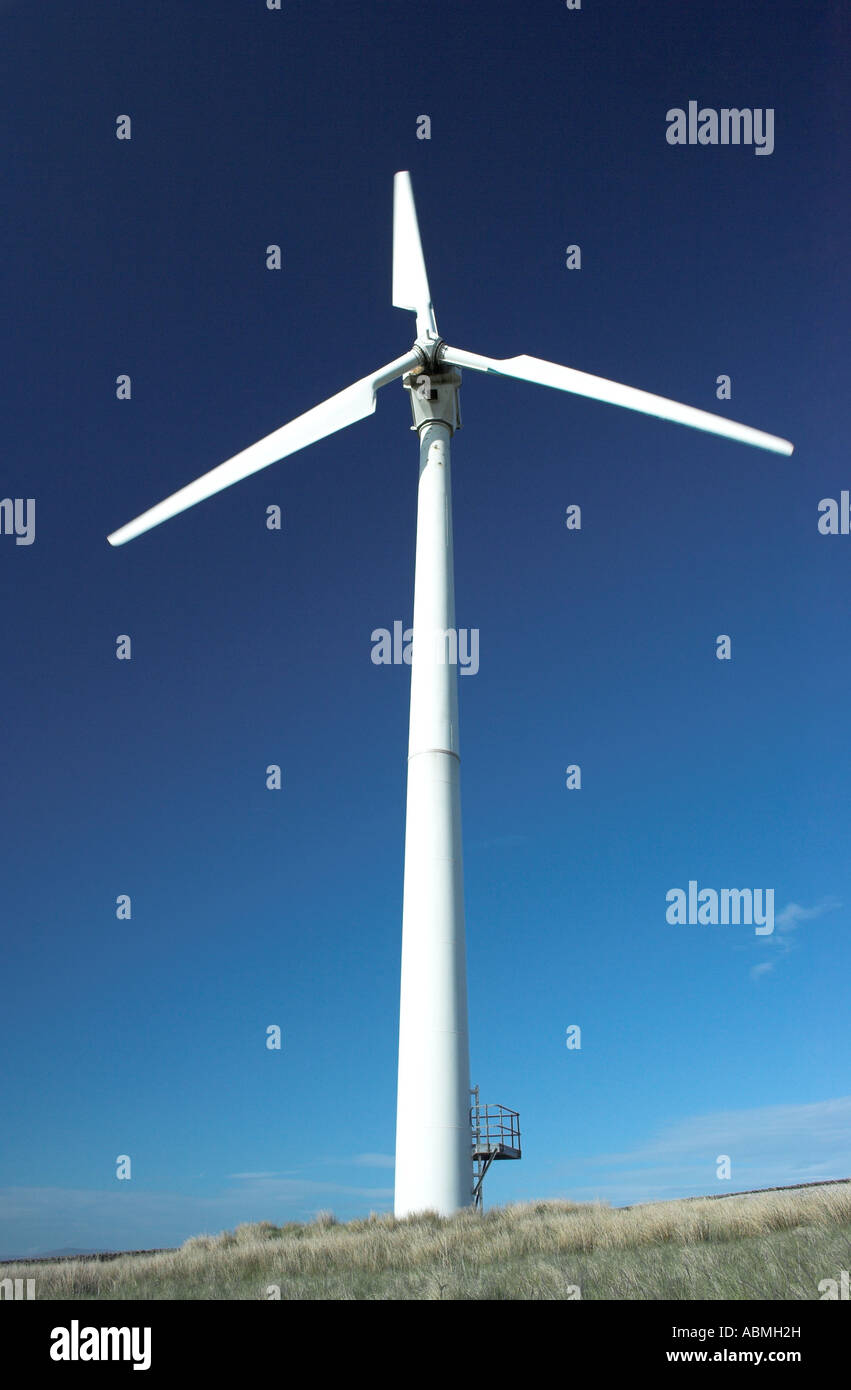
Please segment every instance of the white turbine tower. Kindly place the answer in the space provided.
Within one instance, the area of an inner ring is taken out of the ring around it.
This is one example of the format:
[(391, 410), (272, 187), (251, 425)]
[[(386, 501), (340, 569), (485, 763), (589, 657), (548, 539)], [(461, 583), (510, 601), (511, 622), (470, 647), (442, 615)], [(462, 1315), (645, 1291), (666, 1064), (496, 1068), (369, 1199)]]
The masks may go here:
[(408, 172), (394, 176), (393, 304), (416, 313), (416, 339), (408, 352), (258, 441), (109, 535), (109, 543), (119, 546), (235, 482), (371, 414), (379, 387), (405, 376), (419, 441), (419, 476), (405, 854), (395, 1192), (397, 1217), (430, 1209), (446, 1215), (473, 1203), (473, 1170), (469, 1104), (469, 1066), (459, 778), (459, 752), (450, 461), (450, 438), (460, 423), (458, 400), (461, 367), (532, 382), (649, 414), (786, 455), (794, 451), (790, 442), (723, 417), (531, 356), (493, 359), (448, 346), (437, 332)]

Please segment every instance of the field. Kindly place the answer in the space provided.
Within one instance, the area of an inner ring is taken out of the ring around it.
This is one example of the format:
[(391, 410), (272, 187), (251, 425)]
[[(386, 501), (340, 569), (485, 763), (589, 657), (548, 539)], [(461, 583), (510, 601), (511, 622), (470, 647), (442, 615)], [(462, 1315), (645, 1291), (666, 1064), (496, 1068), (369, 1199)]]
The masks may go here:
[(230, 1232), (192, 1237), (179, 1250), (84, 1260), (6, 1264), (0, 1269), (1, 1278), (34, 1278), (36, 1299), (283, 1300), (485, 1300), (820, 1299), (819, 1283), (851, 1269), (851, 1184), (730, 1197), (648, 1204), (624, 1209), (557, 1201), (517, 1205), (443, 1219), (431, 1214), (400, 1221), (382, 1214), (341, 1224), (328, 1212), (308, 1224), (245, 1224)]

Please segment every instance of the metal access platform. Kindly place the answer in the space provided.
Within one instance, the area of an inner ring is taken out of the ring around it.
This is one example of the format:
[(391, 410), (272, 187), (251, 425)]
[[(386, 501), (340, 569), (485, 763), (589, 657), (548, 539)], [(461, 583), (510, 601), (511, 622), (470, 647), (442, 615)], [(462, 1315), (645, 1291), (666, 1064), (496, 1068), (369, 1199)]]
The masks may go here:
[(481, 1105), (479, 1098), (479, 1089), (477, 1085), (471, 1091), (471, 1107), (470, 1112), (475, 1182), (473, 1189), (474, 1207), (482, 1208), (482, 1183), (491, 1163), (496, 1160), (521, 1159), (519, 1113), (499, 1104)]

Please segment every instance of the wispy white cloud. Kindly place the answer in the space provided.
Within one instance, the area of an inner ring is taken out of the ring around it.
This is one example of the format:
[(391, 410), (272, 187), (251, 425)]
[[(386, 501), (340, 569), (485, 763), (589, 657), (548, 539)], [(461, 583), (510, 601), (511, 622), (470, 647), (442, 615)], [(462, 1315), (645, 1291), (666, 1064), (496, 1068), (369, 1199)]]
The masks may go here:
[(392, 1188), (360, 1186), (314, 1180), (300, 1176), (257, 1173), (233, 1176), (235, 1187), (208, 1195), (140, 1189), (131, 1183), (119, 1183), (114, 1188), (98, 1190), (49, 1187), (0, 1189), (0, 1258), (36, 1256), (40, 1251), (71, 1247), (95, 1250), (119, 1250), (178, 1246), (191, 1235), (231, 1229), (242, 1222), (310, 1220), (320, 1208), (332, 1208), (342, 1220), (369, 1210), (386, 1211), (392, 1203)]
[[(775, 1106), (691, 1116), (660, 1130), (656, 1135), (625, 1152), (590, 1156), (570, 1170), (577, 1181), (561, 1194), (580, 1200), (600, 1199), (615, 1202), (631, 1202), (776, 1185), (851, 1177), (851, 1095), (809, 1104)], [(732, 1166), (730, 1181), (717, 1179), (715, 1162), (720, 1154), (729, 1154)]]
[(816, 918), (828, 911), (833, 910), (842, 906), (841, 901), (834, 897), (828, 897), (818, 904), (810, 908), (805, 908), (794, 902), (790, 902), (775, 918), (775, 927), (782, 933), (788, 933), (795, 929), (801, 922)]
[(814, 920), (826, 913), (841, 907), (841, 900), (831, 896), (810, 907), (804, 907), (795, 902), (790, 902), (775, 918), (775, 929), (773, 933), (756, 938), (756, 943), (760, 948), (767, 947), (772, 951), (774, 958), (754, 965), (750, 972), (751, 978), (755, 980), (773, 971), (777, 960), (790, 953), (794, 948), (793, 932), (804, 922)]
[(619, 1162), (625, 1159), (653, 1159), (692, 1154), (732, 1146), (754, 1153), (773, 1153), (803, 1144), (812, 1158), (812, 1149), (827, 1145), (844, 1149), (851, 1163), (851, 1095), (811, 1104), (762, 1107), (748, 1110), (714, 1112), (706, 1115), (689, 1117), (663, 1129), (656, 1137), (629, 1153), (600, 1156), (600, 1162)]
[(226, 1175), (229, 1179), (238, 1180), (266, 1179), (271, 1178), (283, 1178), (296, 1176), (296, 1170), (286, 1170), (282, 1171), (256, 1172), (244, 1172), (228, 1174)]

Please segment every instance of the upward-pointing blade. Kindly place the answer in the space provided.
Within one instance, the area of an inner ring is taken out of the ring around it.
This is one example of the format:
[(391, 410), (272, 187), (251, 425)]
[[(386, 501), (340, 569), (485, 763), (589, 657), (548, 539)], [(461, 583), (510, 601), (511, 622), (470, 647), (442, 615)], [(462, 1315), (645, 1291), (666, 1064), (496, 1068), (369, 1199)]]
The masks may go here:
[(420, 354), (413, 350), (377, 372), (360, 380), (268, 435), (173, 494), (108, 536), (108, 541), (114, 546), (121, 545), (247, 476), (373, 413), (375, 409), (377, 389), (400, 376), (421, 362)]
[(414, 311), (417, 316), (417, 335), (437, 334), (436, 322), (428, 283), (410, 177), (407, 171), (396, 172), (394, 179), (393, 258), (392, 302), (394, 306)]
[(638, 389), (528, 355), (521, 355), (508, 359), (493, 359), (446, 346), (441, 359), (457, 366), (520, 379), (621, 406), (785, 455), (791, 455), (794, 447), (789, 441), (711, 413)]

